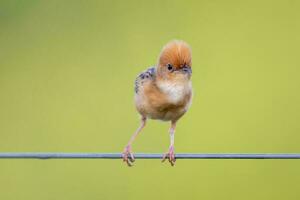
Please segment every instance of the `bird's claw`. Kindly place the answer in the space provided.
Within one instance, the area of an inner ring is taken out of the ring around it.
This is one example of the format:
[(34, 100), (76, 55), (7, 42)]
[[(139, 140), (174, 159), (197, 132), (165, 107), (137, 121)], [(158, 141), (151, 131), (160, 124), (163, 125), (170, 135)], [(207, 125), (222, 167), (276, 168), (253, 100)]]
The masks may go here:
[(131, 146), (129, 145), (127, 145), (124, 149), (122, 156), (123, 160), (123, 162), (127, 162), (126, 163), (129, 167), (133, 166), (133, 162), (135, 161), (133, 154), (131, 150)]
[(169, 163), (170, 161), (171, 166), (174, 166), (176, 161), (175, 155), (174, 152), (174, 146), (170, 146), (169, 151), (166, 153), (164, 155), (162, 159), (162, 163), (163, 162), (168, 158)]

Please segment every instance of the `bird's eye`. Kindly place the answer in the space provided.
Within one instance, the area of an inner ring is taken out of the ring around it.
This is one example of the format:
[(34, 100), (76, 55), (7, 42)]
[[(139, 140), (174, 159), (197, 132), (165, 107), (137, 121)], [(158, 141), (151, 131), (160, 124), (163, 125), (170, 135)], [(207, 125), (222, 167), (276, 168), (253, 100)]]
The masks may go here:
[(168, 66), (167, 67), (170, 72), (173, 68), (173, 67), (170, 63), (166, 65)]

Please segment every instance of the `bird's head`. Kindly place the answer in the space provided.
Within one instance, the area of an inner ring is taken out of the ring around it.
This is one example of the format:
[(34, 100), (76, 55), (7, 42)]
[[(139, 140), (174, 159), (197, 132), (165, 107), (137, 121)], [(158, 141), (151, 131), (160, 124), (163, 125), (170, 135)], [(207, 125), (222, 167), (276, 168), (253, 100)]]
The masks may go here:
[(192, 64), (191, 49), (187, 43), (183, 41), (178, 40), (174, 40), (165, 45), (162, 50), (160, 54), (157, 67), (158, 77), (158, 78), (171, 81), (189, 81), (190, 78), (192, 73), (192, 69), (191, 68)]

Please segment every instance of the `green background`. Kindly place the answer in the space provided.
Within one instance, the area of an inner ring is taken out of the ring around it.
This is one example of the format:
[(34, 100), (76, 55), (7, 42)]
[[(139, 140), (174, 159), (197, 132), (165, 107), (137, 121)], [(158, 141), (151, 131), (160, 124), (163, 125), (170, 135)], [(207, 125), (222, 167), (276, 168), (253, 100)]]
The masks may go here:
[[(244, 1), (91, 1), (1, 1), (0, 3), (0, 152), (121, 152), (128, 140), (139, 124), (139, 118), (133, 103), (133, 83), (137, 74), (156, 62), (160, 50), (164, 44), (175, 38), (187, 41), (193, 49), (193, 75), (194, 97), (192, 106), (188, 113), (179, 121), (175, 136), (175, 152), (228, 152), (237, 153), (280, 152), (285, 153), (300, 152), (300, 126), (299, 122), (300, 114), (300, 68), (300, 2), (295, 0), (269, 1), (264, 0)], [(25, 199), (32, 200), (62, 199), (66, 200), (87, 199), (244, 199), (279, 199), (300, 200), (300, 160), (178, 160), (175, 167), (170, 167), (167, 163), (161, 164), (159, 160), (137, 160), (134, 167), (129, 168), (119, 160), (0, 160), (0, 199), (7, 200)], [(134, 152), (165, 152), (169, 146), (168, 124), (151, 120), (133, 145)]]

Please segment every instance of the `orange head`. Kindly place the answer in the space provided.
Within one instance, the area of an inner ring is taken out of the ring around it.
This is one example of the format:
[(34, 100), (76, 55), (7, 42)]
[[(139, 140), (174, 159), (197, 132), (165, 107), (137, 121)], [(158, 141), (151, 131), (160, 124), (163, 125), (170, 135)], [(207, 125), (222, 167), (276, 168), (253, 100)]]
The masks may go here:
[(159, 77), (163, 79), (176, 80), (188, 80), (190, 79), (192, 70), (191, 71), (192, 60), (191, 53), (191, 49), (188, 44), (183, 41), (178, 40), (174, 40), (165, 45), (162, 50), (159, 57), (158, 64), (157, 68)]

